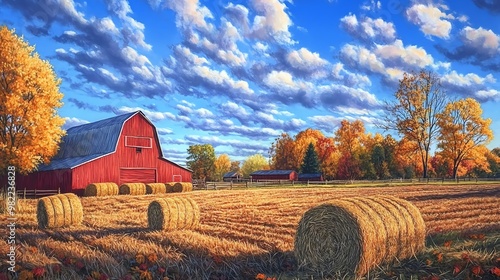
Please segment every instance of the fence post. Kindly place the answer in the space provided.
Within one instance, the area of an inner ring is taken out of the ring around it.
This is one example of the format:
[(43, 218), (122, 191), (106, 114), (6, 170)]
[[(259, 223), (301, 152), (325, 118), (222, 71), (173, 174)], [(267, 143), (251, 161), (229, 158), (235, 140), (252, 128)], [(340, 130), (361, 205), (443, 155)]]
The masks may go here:
[(36, 200), (37, 195), (37, 191), (35, 187), (34, 193), (34, 197)]
[(58, 187), (58, 194), (62, 193), (60, 191), (60, 187)]
[(26, 188), (25, 186), (23, 193), (23, 198), (26, 199)]
[(230, 190), (232, 190), (233, 186), (233, 182), (231, 179), (230, 184)]

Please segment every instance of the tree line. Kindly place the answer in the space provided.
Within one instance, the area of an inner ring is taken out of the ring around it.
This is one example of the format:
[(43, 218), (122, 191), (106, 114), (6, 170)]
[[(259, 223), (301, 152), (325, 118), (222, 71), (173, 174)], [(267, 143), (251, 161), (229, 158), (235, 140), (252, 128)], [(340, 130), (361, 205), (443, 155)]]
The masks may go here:
[[(359, 120), (342, 120), (332, 137), (327, 137), (319, 130), (309, 128), (300, 132), (293, 136), (285, 132), (275, 139), (270, 148), (267, 160), (263, 155), (257, 154), (245, 159), (240, 171), (239, 163), (231, 160), (226, 154), (216, 157), (210, 144), (189, 146), (187, 166), (194, 171), (193, 177), (220, 180), (223, 174), (229, 171), (239, 171), (245, 178), (253, 171), (261, 169), (292, 170), (305, 173), (317, 170), (327, 179), (351, 180), (362, 179), (376, 179), (428, 177), (455, 178), (467, 176), (474, 177), (500, 176), (500, 148), (489, 150), (486, 146), (493, 138), (493, 133), (490, 127), (491, 119), (482, 118), (481, 104), (473, 98), (467, 98), (451, 100), (441, 86), (440, 79), (435, 73), (427, 71), (404, 73), (393, 100), (384, 104), (385, 114), (376, 125), (386, 132), (394, 132), (399, 136), (398, 140), (389, 133), (384, 135), (367, 133), (363, 122)], [(200, 157), (195, 150), (202, 146), (210, 156)], [(201, 164), (203, 158), (207, 159), (205, 163)]]

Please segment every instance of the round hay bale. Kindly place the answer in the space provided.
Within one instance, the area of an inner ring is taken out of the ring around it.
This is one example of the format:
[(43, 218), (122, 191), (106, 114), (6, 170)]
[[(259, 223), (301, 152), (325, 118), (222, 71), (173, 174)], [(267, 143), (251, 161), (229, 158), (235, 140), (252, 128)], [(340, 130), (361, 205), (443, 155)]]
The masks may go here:
[(146, 194), (153, 194), (162, 193), (166, 193), (166, 185), (163, 183), (150, 183), (146, 184)]
[(87, 185), (84, 192), (84, 196), (105, 196), (118, 195), (119, 191), (119, 188), (117, 184), (113, 182), (104, 182), (102, 183), (94, 183)]
[(390, 196), (381, 196), (383, 200), (394, 202), (401, 206), (403, 212), (406, 211), (411, 218), (407, 220), (408, 225), (410, 229), (409, 232), (414, 234), (408, 237), (408, 247), (409, 251), (407, 256), (402, 256), (401, 259), (410, 257), (419, 252), (425, 248), (426, 227), (422, 216), (418, 208), (407, 200), (402, 199)]
[[(295, 238), (294, 253), (300, 265), (330, 275), (337, 273), (364, 275), (371, 269), (382, 263), (388, 263), (407, 255), (407, 252), (416, 252), (422, 249), (425, 240), (425, 226), (417, 208), (407, 201), (387, 196), (363, 197), (339, 199), (312, 208), (305, 212), (298, 225)], [(410, 247), (403, 251), (404, 247)], [(408, 223), (406, 219), (411, 219)]]
[(166, 191), (166, 193), (172, 193), (174, 192), (173, 187), (175, 183), (176, 182), (167, 182), (169, 183), (165, 183)]
[(83, 208), (80, 199), (74, 193), (69, 193), (65, 194), (61, 194), (39, 198), (37, 206), (37, 220), (39, 228), (45, 229), (46, 228), (54, 228), (80, 224), (83, 220)]
[(122, 184), (119, 188), (119, 194), (122, 195), (145, 195), (146, 193), (146, 185), (143, 183), (124, 183), (126, 184)]
[(193, 188), (192, 183), (188, 182), (176, 182), (173, 186), (173, 192), (188, 192), (193, 190)]
[(185, 229), (196, 229), (199, 225), (200, 213), (197, 203), (190, 198), (185, 198), (174, 197), (170, 198), (160, 198), (156, 199), (149, 204), (148, 211), (148, 228), (155, 230), (165, 230), (167, 231)]

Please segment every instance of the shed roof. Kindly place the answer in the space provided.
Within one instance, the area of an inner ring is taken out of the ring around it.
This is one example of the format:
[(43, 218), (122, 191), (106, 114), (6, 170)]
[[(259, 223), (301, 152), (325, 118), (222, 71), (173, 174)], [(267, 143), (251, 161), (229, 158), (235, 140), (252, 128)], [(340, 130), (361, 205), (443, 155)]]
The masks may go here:
[(320, 173), (300, 173), (299, 175), (298, 173), (298, 178), (301, 179), (314, 178), (318, 178), (322, 176), (322, 174)]
[(241, 174), (239, 172), (235, 171), (231, 171), (226, 173), (223, 175), (223, 178), (228, 178), (232, 177), (241, 176)]
[[(73, 168), (115, 152), (117, 148), (120, 135), (124, 126), (125, 122), (137, 114), (141, 114), (153, 127), (157, 140), (158, 140), (156, 129), (149, 119), (140, 111), (136, 111), (98, 121), (69, 128), (66, 134), (61, 140), (58, 153), (52, 158), (50, 163), (46, 165), (40, 165), (37, 171), (44, 171)], [(164, 159), (161, 149), (159, 149), (160, 158)]]
[(255, 171), (249, 175), (255, 175), (288, 175), (296, 171), (292, 170), (257, 170), (259, 171)]

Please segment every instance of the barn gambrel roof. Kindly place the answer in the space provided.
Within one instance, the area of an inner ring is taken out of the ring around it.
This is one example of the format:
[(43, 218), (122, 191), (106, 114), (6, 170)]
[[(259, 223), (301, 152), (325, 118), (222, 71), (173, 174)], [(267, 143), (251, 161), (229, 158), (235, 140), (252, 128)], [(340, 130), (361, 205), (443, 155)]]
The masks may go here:
[[(124, 125), (128, 120), (137, 114), (141, 114), (153, 127), (156, 139), (159, 140), (157, 132), (155, 127), (149, 119), (140, 111), (136, 111), (102, 120), (69, 128), (66, 134), (61, 140), (58, 153), (53, 157), (48, 165), (42, 165), (38, 167), (38, 171), (45, 171), (61, 169), (71, 169), (115, 152), (118, 146), (119, 139)], [(161, 159), (168, 161), (164, 156), (160, 147), (159, 151)], [(170, 161), (171, 163), (185, 169), (188, 169)]]

